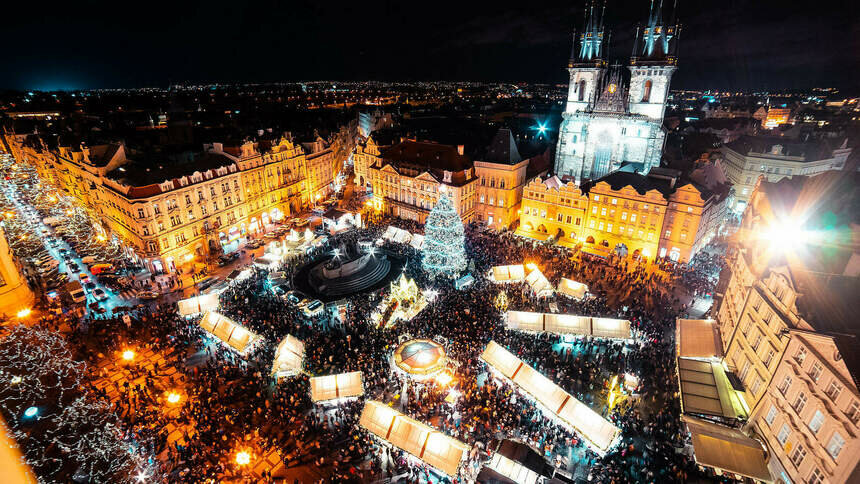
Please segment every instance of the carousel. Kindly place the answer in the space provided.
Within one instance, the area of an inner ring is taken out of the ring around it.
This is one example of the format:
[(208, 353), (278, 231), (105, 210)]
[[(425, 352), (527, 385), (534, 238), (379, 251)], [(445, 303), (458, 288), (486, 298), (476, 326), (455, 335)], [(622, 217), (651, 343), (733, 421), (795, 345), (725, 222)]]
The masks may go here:
[(412, 376), (420, 379), (432, 377), (446, 368), (448, 361), (444, 348), (437, 342), (427, 339), (414, 339), (402, 343), (395, 350), (393, 357), (395, 366), (402, 371)]

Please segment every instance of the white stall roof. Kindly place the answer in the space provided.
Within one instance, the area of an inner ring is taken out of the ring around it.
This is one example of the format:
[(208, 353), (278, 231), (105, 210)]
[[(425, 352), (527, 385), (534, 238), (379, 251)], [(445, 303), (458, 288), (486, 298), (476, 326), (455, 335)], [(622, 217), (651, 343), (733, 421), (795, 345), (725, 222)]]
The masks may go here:
[(525, 270), (524, 266), (520, 264), (521, 265), (515, 265), (495, 266), (492, 270), (492, 278), (495, 283), (507, 282), (519, 282), (525, 280)]
[(275, 354), (275, 358), (273, 364), (272, 373), (281, 376), (289, 376), (301, 372), (303, 367), (303, 362), (305, 354), (305, 350), (303, 342), (288, 334), (279, 344)]
[(562, 421), (579, 433), (592, 448), (601, 453), (606, 452), (619, 434), (619, 429), (541, 374), (494, 341), (490, 342), (482, 354), (481, 359), (516, 384)]
[(206, 313), (199, 323), (201, 327), (215, 336), (223, 342), (239, 352), (242, 353), (260, 338), (260, 337), (226, 317), (214, 311), (211, 311)]
[(467, 445), (440, 432), (391, 408), (380, 402), (370, 400), (366, 402), (360, 418), (360, 425), (381, 438), (419, 458), (426, 463), (444, 472), (450, 476), (456, 476), (461, 462), (468, 452)]
[(566, 334), (589, 335), (602, 338), (632, 339), (631, 323), (627, 320), (604, 318), (595, 318), (567, 314), (541, 313), (517, 311), (507, 311), (506, 316), (506, 328), (525, 331), (545, 331), (560, 334)]
[(536, 296), (542, 297), (551, 295), (554, 291), (552, 286), (548, 280), (539, 269), (535, 268), (528, 274), (525, 279)]
[(592, 336), (606, 338), (629, 339), (632, 337), (630, 326), (630, 321), (626, 320), (606, 318), (592, 318)]
[(494, 453), (490, 461), (486, 466), (501, 475), (519, 484), (536, 484), (540, 477), (537, 473), (526, 467), (498, 453)]
[(203, 312), (212, 311), (217, 310), (219, 303), (219, 294), (215, 292), (212, 293), (196, 296), (178, 301), (178, 311), (181, 316), (187, 316)]
[(588, 290), (588, 286), (582, 283), (565, 278), (561, 278), (558, 288), (558, 291), (568, 296), (578, 299), (584, 298)]
[(344, 373), (310, 378), (311, 396), (312, 401), (319, 402), (341, 398), (357, 397), (364, 394), (362, 379), (362, 373), (359, 371)]

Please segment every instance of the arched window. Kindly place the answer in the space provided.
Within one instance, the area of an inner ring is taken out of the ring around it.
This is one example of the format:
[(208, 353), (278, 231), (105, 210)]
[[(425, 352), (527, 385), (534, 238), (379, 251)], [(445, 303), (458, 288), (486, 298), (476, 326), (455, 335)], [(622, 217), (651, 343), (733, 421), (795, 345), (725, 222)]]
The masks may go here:
[(499, 184), (500, 188), (504, 189), (505, 187), (505, 180), (501, 178)]
[(578, 101), (584, 101), (586, 82), (585, 80), (580, 80), (579, 85), (578, 97)]
[(652, 82), (650, 79), (645, 81), (643, 91), (642, 102), (649, 102), (651, 92), (652, 88)]

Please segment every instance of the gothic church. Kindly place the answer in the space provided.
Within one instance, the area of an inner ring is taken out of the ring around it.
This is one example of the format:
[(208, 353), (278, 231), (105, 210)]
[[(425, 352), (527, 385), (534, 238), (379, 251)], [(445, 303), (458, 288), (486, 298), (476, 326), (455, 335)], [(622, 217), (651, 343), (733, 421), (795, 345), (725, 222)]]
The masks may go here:
[(604, 19), (605, 5), (598, 14), (593, 4), (587, 9), (584, 30), (577, 36), (574, 32), (573, 47), (568, 67), (570, 78), (568, 97), (560, 129), (555, 164), (555, 174), (574, 177), (577, 183), (598, 178), (629, 164), (639, 173), (647, 173), (653, 166), (659, 166), (665, 139), (663, 121), (671, 77), (676, 69), (679, 26), (674, 20), (663, 22), (663, 0), (652, 0), (648, 22), (641, 30), (637, 27), (632, 56), (627, 67), (631, 73), (629, 83), (625, 82), (619, 65), (609, 66), (607, 61)]

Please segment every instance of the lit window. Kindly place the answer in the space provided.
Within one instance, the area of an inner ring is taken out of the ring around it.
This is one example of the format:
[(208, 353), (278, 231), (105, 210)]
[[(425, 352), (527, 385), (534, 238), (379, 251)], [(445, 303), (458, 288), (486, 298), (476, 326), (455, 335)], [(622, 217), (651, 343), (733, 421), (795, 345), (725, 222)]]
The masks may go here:
[(814, 468), (810, 475), (808, 480), (808, 484), (822, 484), (824, 481), (824, 476), (821, 470), (817, 468)]
[(817, 409), (809, 423), (809, 427), (814, 433), (818, 432), (823, 424), (825, 418), (822, 412)]
[(825, 393), (833, 400), (836, 400), (840, 394), (842, 390), (842, 386), (834, 380), (832, 380)]
[(827, 450), (830, 455), (835, 459), (839, 456), (846, 442), (842, 436), (837, 432), (835, 432), (827, 446)]
[(823, 371), (823, 369), (819, 363), (818, 362), (814, 362), (809, 374), (813, 381), (817, 382), (820, 378), (821, 375)]
[(797, 447), (793, 451), (790, 457), (791, 461), (795, 466), (799, 466), (802, 462), (806, 455), (806, 451), (802, 444), (798, 443)]
[(791, 433), (791, 431), (788, 425), (787, 424), (783, 424), (777, 436), (778, 441), (782, 444), (784, 445), (788, 439)]

